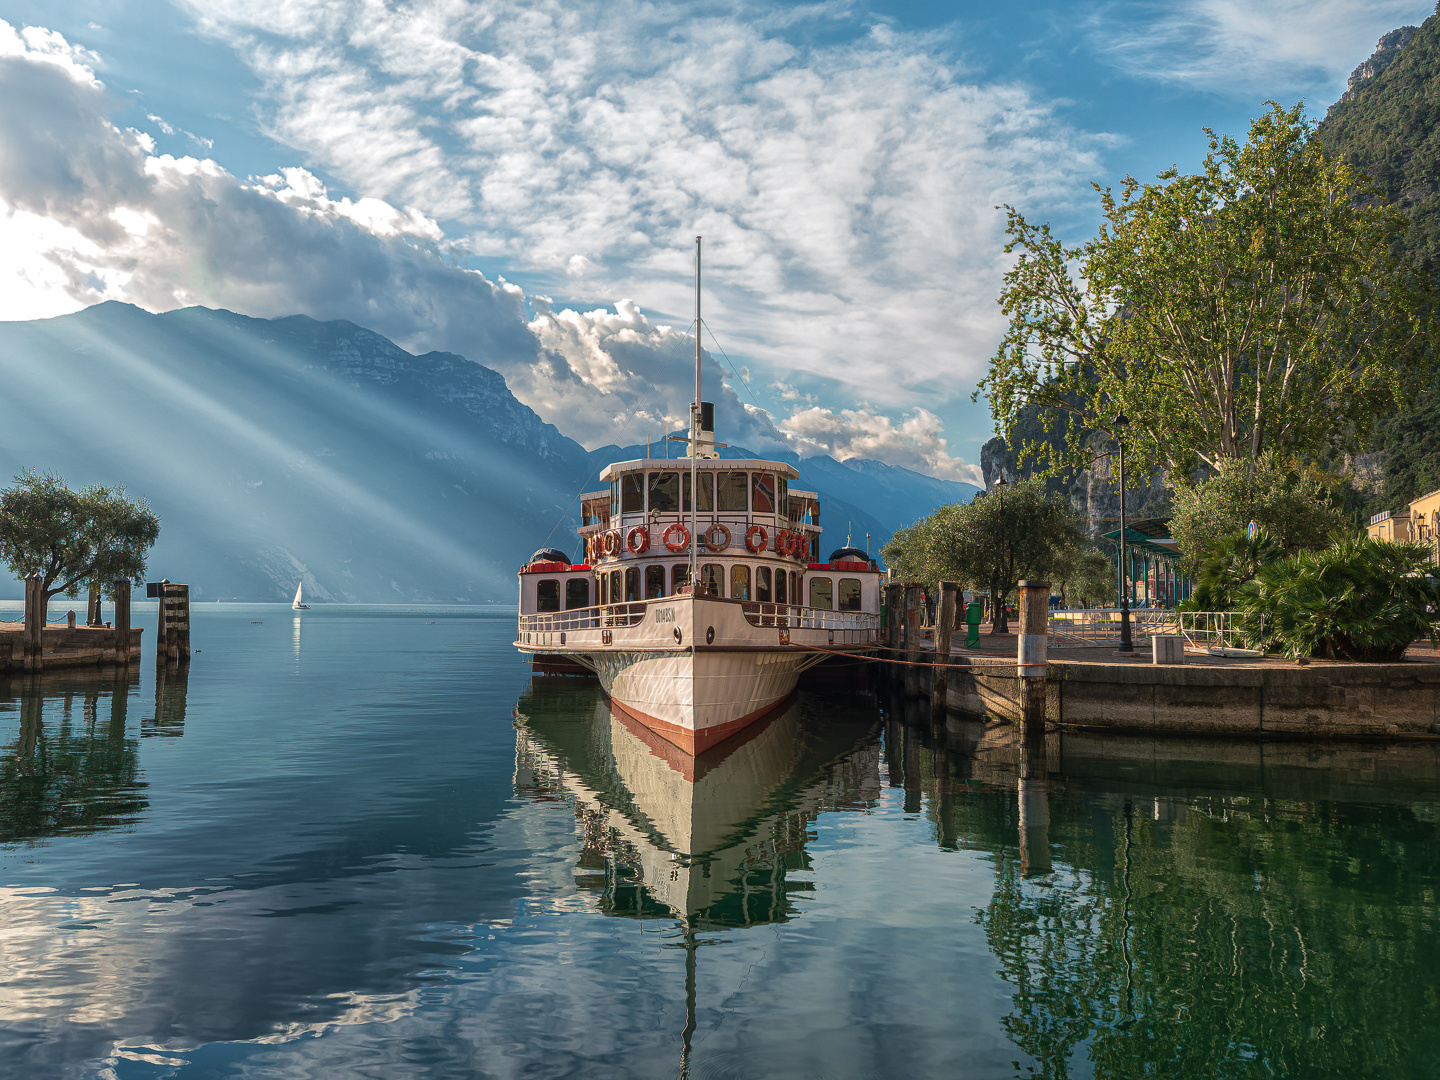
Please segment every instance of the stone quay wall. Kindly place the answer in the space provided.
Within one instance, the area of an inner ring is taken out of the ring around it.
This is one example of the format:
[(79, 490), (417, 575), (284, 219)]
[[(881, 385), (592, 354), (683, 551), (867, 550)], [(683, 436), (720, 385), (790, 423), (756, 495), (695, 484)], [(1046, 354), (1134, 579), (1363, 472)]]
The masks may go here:
[[(1091, 731), (1255, 737), (1299, 737), (1303, 738), (1429, 736), (1440, 732), (1440, 664), (1430, 663), (1197, 666), (1050, 660), (1047, 678), (1046, 721), (1063, 727)], [(1020, 719), (1020, 683), (1014, 666), (987, 662), (949, 670), (946, 704), (953, 711), (994, 719)]]

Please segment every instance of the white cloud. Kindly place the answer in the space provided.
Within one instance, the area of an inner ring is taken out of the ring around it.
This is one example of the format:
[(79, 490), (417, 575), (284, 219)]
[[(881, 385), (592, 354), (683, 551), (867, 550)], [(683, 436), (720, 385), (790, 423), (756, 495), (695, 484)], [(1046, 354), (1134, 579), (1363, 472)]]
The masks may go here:
[(1092, 23), (1091, 44), (1118, 66), (1131, 73), (1225, 92), (1245, 94), (1320, 91), (1338, 95), (1352, 69), (1371, 54), (1380, 36), (1403, 24), (1418, 24), (1433, 11), (1433, 5), (1408, 0), (1256, 0), (1130, 0), (1101, 7)]
[[(707, 310), (728, 351), (777, 370), (796, 369), (860, 389), (874, 400), (906, 404), (922, 392), (953, 394), (955, 380), (976, 377), (1003, 325), (995, 302), (1005, 261), (997, 202), (1064, 204), (1098, 168), (1091, 147), (1019, 87), (968, 84), (919, 37), (864, 25), (835, 5), (817, 5), (779, 19), (764, 5), (502, 0), (482, 5), (423, 0), (396, 7), (355, 0), (186, 0), (210, 31), (235, 45), (265, 82), (269, 132), (348, 185), (456, 225), (477, 253), (501, 257), (573, 295), (642, 297), (650, 311), (687, 312), (691, 237), (707, 237)], [(796, 25), (836, 44), (797, 45)]]
[(874, 459), (944, 479), (962, 481), (984, 487), (983, 477), (979, 468), (949, 454), (940, 420), (926, 409), (917, 408), (899, 422), (866, 406), (837, 412), (819, 406), (797, 411), (779, 426), (812, 452), (825, 452), (843, 461), (853, 458)]
[[(346, 318), (377, 330), (416, 352), (434, 348), (457, 352), (502, 371), (519, 398), (586, 446), (638, 442), (684, 426), (693, 389), (693, 341), (686, 329), (655, 321), (629, 300), (588, 311), (558, 310), (542, 296), (528, 304), (520, 289), (458, 266), (441, 226), (422, 210), (373, 197), (334, 198), (315, 174), (298, 166), (246, 182), (210, 159), (157, 153), (149, 135), (117, 127), (109, 117), (119, 104), (94, 77), (87, 55), (66, 49), (63, 38), (43, 31), (19, 35), (0, 21), (0, 94), (16, 106), (0, 112), (0, 318), (41, 318), (113, 298), (159, 311), (199, 302), (265, 318), (300, 313), (323, 319)], [(781, 431), (769, 415), (728, 384), (729, 373), (705, 353), (705, 396), (717, 403), (722, 439), (762, 452), (780, 449), (878, 457), (943, 476), (963, 476), (968, 466), (947, 456), (934, 415), (920, 410), (897, 424), (869, 408), (830, 414), (822, 426), (815, 408)]]

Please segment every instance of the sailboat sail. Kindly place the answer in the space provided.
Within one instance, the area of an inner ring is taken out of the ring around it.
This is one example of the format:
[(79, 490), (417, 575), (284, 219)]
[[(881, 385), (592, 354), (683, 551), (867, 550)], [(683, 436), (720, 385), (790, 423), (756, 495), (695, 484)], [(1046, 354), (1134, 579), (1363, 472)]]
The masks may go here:
[(305, 610), (309, 607), (303, 603), (303, 580), (297, 586), (297, 590), (292, 605), (292, 609), (297, 610)]

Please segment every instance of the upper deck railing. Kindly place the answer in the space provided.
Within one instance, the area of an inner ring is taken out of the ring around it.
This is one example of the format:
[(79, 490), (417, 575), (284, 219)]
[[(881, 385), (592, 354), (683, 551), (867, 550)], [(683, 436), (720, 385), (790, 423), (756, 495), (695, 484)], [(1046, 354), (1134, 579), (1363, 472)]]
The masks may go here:
[[(879, 631), (879, 616), (873, 613), (831, 610), (780, 604), (710, 598), (719, 602), (740, 604), (745, 619), (751, 626), (775, 628), (781, 630), (823, 630), (836, 632), (835, 643), (864, 644), (874, 640)], [(631, 627), (642, 623), (650, 604), (676, 598), (664, 597), (645, 601), (636, 601), (574, 609), (566, 611), (519, 615), (518, 629), (523, 642), (525, 634)]]

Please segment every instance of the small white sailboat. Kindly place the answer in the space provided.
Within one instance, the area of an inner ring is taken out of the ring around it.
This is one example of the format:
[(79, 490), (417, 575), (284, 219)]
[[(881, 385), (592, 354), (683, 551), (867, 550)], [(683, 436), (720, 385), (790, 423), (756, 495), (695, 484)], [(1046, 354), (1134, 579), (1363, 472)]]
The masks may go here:
[(303, 593), (303, 579), (297, 586), (297, 590), (292, 605), (292, 610), (310, 610), (310, 605), (303, 603), (302, 597)]

